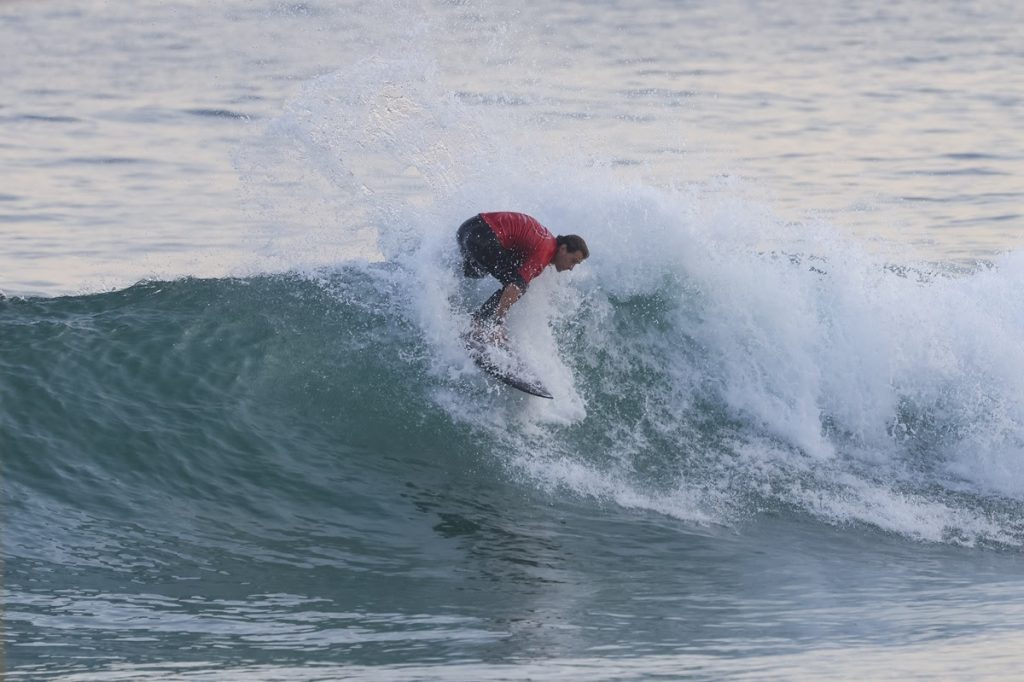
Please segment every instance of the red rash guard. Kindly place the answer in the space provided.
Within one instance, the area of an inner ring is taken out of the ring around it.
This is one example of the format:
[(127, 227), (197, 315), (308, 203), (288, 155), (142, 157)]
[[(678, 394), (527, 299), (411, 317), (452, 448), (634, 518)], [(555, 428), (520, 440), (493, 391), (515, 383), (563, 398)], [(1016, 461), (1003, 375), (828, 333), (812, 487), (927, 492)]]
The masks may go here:
[(503, 248), (516, 252), (524, 260), (518, 271), (525, 285), (542, 272), (545, 267), (551, 263), (557, 250), (557, 243), (555, 237), (535, 219), (525, 214), (510, 212), (481, 213), (480, 216), (494, 232)]

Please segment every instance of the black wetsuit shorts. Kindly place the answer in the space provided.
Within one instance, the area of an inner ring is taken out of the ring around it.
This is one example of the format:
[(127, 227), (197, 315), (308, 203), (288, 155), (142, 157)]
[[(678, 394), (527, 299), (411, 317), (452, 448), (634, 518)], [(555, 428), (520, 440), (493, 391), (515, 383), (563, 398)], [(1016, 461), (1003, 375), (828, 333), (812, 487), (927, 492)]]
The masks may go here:
[(527, 285), (519, 271), (523, 264), (522, 256), (518, 252), (504, 248), (494, 232), (481, 216), (477, 215), (463, 223), (458, 230), (457, 237), (460, 250), (463, 257), (463, 272), (466, 277), (481, 278), (489, 274), (499, 280), (503, 286), (514, 283), (524, 292)]

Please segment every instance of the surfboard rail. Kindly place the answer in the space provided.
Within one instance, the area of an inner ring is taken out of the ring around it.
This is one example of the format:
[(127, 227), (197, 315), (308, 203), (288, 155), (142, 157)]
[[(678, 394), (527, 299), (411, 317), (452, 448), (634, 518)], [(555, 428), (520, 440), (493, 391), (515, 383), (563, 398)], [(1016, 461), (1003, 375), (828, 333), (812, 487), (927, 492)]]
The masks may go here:
[(547, 399), (554, 399), (543, 383), (522, 370), (522, 361), (510, 350), (502, 347), (501, 351), (511, 361), (507, 363), (498, 363), (492, 356), (493, 349), (480, 341), (464, 335), (463, 339), (470, 357), (481, 370), (493, 378), (513, 388), (534, 396)]

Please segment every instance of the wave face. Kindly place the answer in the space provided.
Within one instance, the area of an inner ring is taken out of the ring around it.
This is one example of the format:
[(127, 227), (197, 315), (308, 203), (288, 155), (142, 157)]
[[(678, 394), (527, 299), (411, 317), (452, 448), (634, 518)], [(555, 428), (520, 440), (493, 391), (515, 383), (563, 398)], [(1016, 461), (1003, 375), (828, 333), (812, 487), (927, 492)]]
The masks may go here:
[[(776, 215), (746, 182), (727, 176), (670, 188), (624, 179), (614, 168), (579, 152), (554, 158), (519, 126), (515, 106), (482, 117), (475, 102), (446, 93), (419, 62), (371, 60), (311, 82), (238, 162), (243, 175), (263, 197), (262, 210), (280, 225), (292, 223), (295, 208), (273, 187), (314, 176), (332, 197), (330, 206), (291, 199), (333, 227), (330, 234), (274, 235), (275, 253), (315, 281), (325, 253), (333, 263), (380, 259), (389, 264), (387, 319), (400, 320), (411, 335), (389, 355), (419, 358), (425, 378), (416, 405), (432, 405), (448, 420), (498, 448), (495, 458), (547, 490), (563, 489), (697, 521), (729, 524), (754, 514), (796, 512), (832, 524), (863, 523), (912, 538), (939, 542), (1019, 544), (1024, 473), (1019, 465), (1024, 408), (1021, 373), (1024, 309), (1015, 295), (1024, 272), (1019, 252), (967, 268), (920, 262), (896, 244), (861, 242), (822, 220), (795, 223)], [(523, 210), (560, 233), (581, 232), (592, 246), (593, 258), (570, 275), (549, 273), (537, 281), (510, 319), (512, 340), (557, 395), (553, 404), (543, 405), (498, 391), (483, 393), (456, 340), (465, 327), (465, 312), (489, 293), (488, 285), (464, 283), (455, 276), (454, 227), (482, 208)], [(585, 150), (588, 144), (552, 119), (552, 131), (566, 138), (558, 149)]]
[[(225, 499), (246, 520), (272, 515), (280, 504), (299, 504), (313, 519), (339, 499), (320, 473), (343, 449), (360, 463), (341, 479), (360, 480), (364, 465), (398, 478), (411, 466), (465, 469), (486, 480), (518, 478), (534, 489), (658, 512), (696, 523), (734, 525), (754, 516), (786, 514), (834, 525), (863, 524), (914, 539), (967, 545), (1022, 544), (1024, 409), (1024, 258), (1017, 252), (967, 270), (916, 262), (893, 244), (863, 244), (823, 222), (792, 223), (777, 216), (737, 178), (723, 177), (675, 188), (625, 180), (611, 167), (581, 154), (553, 159), (515, 124), (515, 106), (482, 118), (474, 100), (444, 91), (423, 61), (368, 60), (310, 82), (235, 160), (255, 213), (265, 225), (262, 259), (246, 277), (142, 283), (119, 292), (50, 299), (9, 299), (2, 302), (5, 464), (14, 518), (8, 539), (34, 556), (32, 537), (55, 516), (68, 523), (86, 513), (104, 513), (172, 525), (206, 500), (221, 514)], [(494, 285), (459, 279), (453, 233), (462, 220), (482, 209), (529, 211), (556, 232), (584, 234), (594, 256), (574, 273), (545, 273), (509, 317), (510, 340), (556, 395), (554, 402), (537, 401), (486, 382), (457, 341), (473, 309)], [(314, 231), (288, 229), (297, 222), (325, 226)], [(368, 490), (359, 497), (368, 506), (379, 504)]]
[[(895, 269), (849, 249), (812, 259), (703, 242), (685, 229), (672, 231), (677, 214), (647, 212), (647, 234), (659, 247), (627, 240), (604, 247), (579, 273), (538, 279), (509, 320), (512, 343), (549, 384), (556, 400), (540, 401), (492, 384), (470, 363), (457, 339), (487, 285), (459, 282), (448, 263), (410, 257), (409, 263), (371, 263), (307, 275), (143, 283), (124, 291), (71, 298), (12, 300), (3, 302), (5, 474), (14, 518), (7, 540), (32, 555), (45, 551), (31, 539), (50, 526), (95, 513), (173, 529), (205, 503), (252, 523), (299, 504), (314, 518), (341, 503), (376, 505), (374, 491), (348, 486), (342, 500), (318, 473), (327, 465), (358, 481), (365, 465), (400, 479), (408, 467), (467, 468), (491, 483), (512, 476), (540, 489), (671, 515), (691, 522), (732, 525), (762, 514), (798, 515), (831, 524), (865, 524), (915, 539), (963, 544), (1020, 545), (1024, 473), (1021, 469), (1023, 307), (1014, 295), (1024, 271), (1016, 256), (969, 275)], [(612, 229), (593, 241), (610, 243), (617, 233)]]

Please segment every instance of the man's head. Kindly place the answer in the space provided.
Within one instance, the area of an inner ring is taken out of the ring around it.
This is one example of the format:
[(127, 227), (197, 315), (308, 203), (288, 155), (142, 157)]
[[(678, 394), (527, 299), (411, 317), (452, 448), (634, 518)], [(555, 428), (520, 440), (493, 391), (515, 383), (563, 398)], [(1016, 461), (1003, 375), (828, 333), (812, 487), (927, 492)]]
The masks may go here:
[(571, 270), (582, 261), (589, 257), (589, 250), (583, 238), (577, 235), (561, 235), (556, 238), (557, 248), (556, 252), (552, 261), (557, 271)]

